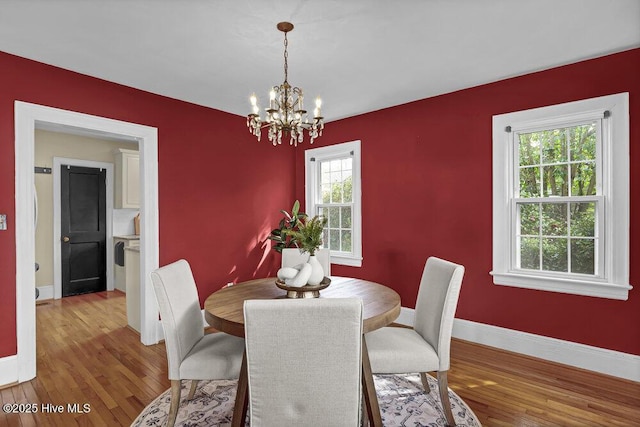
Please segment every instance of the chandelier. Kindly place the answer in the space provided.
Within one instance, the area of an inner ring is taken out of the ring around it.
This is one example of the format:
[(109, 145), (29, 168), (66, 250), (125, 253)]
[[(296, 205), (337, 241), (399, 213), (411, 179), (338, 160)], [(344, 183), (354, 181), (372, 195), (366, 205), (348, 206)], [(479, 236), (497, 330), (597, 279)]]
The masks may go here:
[(311, 145), (317, 137), (321, 136), (324, 125), (321, 109), (322, 101), (318, 96), (315, 101), (314, 118), (310, 121), (303, 105), (303, 92), (301, 88), (291, 86), (288, 82), (288, 46), (287, 33), (293, 30), (294, 26), (288, 22), (281, 22), (276, 25), (278, 30), (284, 32), (284, 81), (281, 85), (273, 87), (270, 92), (269, 107), (265, 109), (265, 119), (261, 118), (259, 105), (255, 93), (251, 95), (250, 100), (252, 111), (247, 117), (247, 126), (252, 134), (260, 141), (262, 128), (268, 128), (268, 139), (275, 146), (282, 143), (283, 134), (289, 136), (289, 144), (296, 146), (304, 141), (304, 133), (306, 129)]

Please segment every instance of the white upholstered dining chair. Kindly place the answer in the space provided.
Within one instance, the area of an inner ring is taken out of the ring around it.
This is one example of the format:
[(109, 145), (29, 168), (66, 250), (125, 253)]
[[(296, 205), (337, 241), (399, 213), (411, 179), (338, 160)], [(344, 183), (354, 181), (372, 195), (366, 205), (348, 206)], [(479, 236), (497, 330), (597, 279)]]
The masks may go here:
[(427, 261), (422, 274), (415, 310), (414, 328), (387, 327), (365, 334), (365, 339), (373, 374), (410, 373), (419, 372), (426, 392), (430, 391), (426, 376), (427, 372), (437, 371), (439, 393), (448, 426), (455, 426), (449, 399), (447, 373), (450, 366), (450, 346), (453, 322), (464, 272), (463, 266), (431, 256)]
[(362, 331), (363, 305), (360, 299), (329, 299), (316, 299), (247, 300), (244, 306), (246, 351), (248, 379), (250, 423), (252, 427), (323, 426), (359, 426), (360, 412), (362, 357)]
[(168, 418), (168, 426), (174, 426), (180, 401), (181, 380), (193, 380), (188, 398), (192, 400), (197, 384), (197, 380), (228, 379), (238, 378), (244, 350), (244, 339), (223, 333), (205, 334), (196, 286), (190, 266), (186, 260), (180, 260), (151, 272), (155, 293), (158, 301), (161, 319), (164, 331), (168, 363), (168, 375), (171, 382), (170, 412)]

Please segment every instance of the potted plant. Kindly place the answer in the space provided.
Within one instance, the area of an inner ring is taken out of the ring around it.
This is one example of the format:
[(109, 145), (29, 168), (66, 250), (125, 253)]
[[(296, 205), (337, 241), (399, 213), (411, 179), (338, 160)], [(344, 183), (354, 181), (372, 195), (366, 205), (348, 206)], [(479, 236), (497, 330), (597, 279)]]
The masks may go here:
[(298, 220), (294, 228), (282, 231), (286, 236), (290, 236), (292, 240), (294, 240), (296, 245), (301, 251), (309, 253), (309, 258), (307, 262), (311, 267), (311, 273), (306, 283), (314, 286), (319, 284), (324, 278), (324, 271), (321, 264), (316, 257), (316, 252), (322, 245), (323, 230), (327, 223), (326, 217), (316, 215), (310, 219), (307, 217)]
[(303, 212), (299, 212), (300, 204), (297, 199), (292, 208), (290, 213), (284, 210), (279, 211), (285, 216), (279, 221), (279, 227), (272, 230), (268, 238), (273, 241), (276, 242), (272, 249), (281, 254), (283, 249), (288, 248), (297, 248), (298, 246), (295, 237), (288, 234), (291, 231), (297, 231), (299, 222), (306, 219), (307, 215)]
[(310, 256), (315, 256), (315, 252), (319, 249), (322, 244), (323, 230), (327, 223), (327, 218), (317, 215), (310, 219), (306, 218), (304, 219), (306, 220), (298, 219), (295, 228), (284, 230), (284, 234), (290, 237), (301, 250), (310, 254)]
[[(290, 251), (295, 250), (308, 253), (309, 258), (296, 265), (297, 269), (291, 267), (279, 269), (279, 278), (290, 282), (295, 281), (298, 287), (304, 278), (303, 284), (318, 285), (324, 278), (325, 271), (316, 257), (316, 253), (322, 245), (323, 230), (327, 223), (327, 218), (317, 215), (312, 218), (300, 210), (300, 202), (296, 200), (290, 212), (283, 210), (279, 211), (285, 216), (279, 221), (279, 227), (271, 231), (268, 239), (274, 241), (273, 250), (283, 255), (285, 250)], [(305, 264), (309, 264), (309, 268), (312, 268), (312, 274), (310, 279), (298, 274), (303, 269)], [(288, 274), (280, 276), (285, 270)]]

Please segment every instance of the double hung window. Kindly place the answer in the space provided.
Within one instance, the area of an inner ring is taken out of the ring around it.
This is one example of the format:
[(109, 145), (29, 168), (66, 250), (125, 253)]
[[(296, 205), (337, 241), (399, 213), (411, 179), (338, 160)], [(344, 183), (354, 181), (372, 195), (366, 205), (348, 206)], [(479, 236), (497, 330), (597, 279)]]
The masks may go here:
[(628, 284), (629, 165), (628, 148), (628, 95), (621, 94), (507, 114), (494, 117), (493, 165), (494, 169), (494, 192), (493, 269), (494, 283), (538, 289), (620, 299), (626, 299), (630, 288)]
[(312, 149), (305, 151), (306, 196), (306, 209), (308, 215), (323, 215), (328, 219), (323, 238), (323, 247), (330, 249), (331, 263), (355, 266), (361, 266), (362, 257), (361, 238), (361, 202), (360, 179), (360, 140), (346, 143)]

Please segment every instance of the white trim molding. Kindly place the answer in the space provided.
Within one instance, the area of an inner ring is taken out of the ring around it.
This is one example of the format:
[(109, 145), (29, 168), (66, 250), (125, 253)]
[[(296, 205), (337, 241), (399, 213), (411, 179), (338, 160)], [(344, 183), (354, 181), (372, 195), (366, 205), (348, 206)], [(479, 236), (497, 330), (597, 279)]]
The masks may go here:
[(18, 358), (16, 355), (0, 358), (0, 387), (12, 384), (18, 382)]
[[(456, 318), (453, 327), (453, 337), (464, 340), (526, 355), (579, 368), (638, 382), (640, 382), (640, 356), (548, 337)], [(402, 307), (400, 316), (395, 322), (408, 326), (413, 326), (414, 309)]]
[[(613, 299), (626, 300), (632, 287), (629, 281), (629, 257), (630, 194), (629, 171), (629, 93), (620, 93), (611, 95), (493, 116), (492, 168), (493, 172), (493, 235), (492, 274), (494, 285), (510, 286)], [(593, 274), (581, 274), (569, 272), (554, 272), (540, 269), (534, 270), (520, 267), (517, 238), (518, 232), (518, 202), (526, 199), (518, 199), (518, 150), (517, 135), (521, 132), (527, 132), (550, 129), (556, 126), (574, 126), (586, 120), (597, 122), (596, 166), (597, 184), (597, 194), (577, 197), (559, 196), (552, 202), (550, 197), (538, 197), (543, 203), (555, 203), (585, 200), (592, 200), (597, 206), (594, 236), (595, 246), (594, 254), (595, 262)]]
[(56, 129), (61, 132), (76, 134), (80, 131), (95, 136), (138, 142), (141, 162), (141, 236), (141, 259), (140, 272), (141, 294), (141, 342), (146, 345), (157, 343), (160, 324), (157, 304), (151, 283), (149, 273), (159, 266), (158, 158), (158, 135), (157, 128), (19, 101), (15, 101), (15, 190), (16, 204), (15, 209), (16, 227), (16, 316), (17, 355), (17, 382), (24, 382), (36, 377), (36, 352), (35, 279), (34, 264), (35, 260), (34, 193), (34, 134), (36, 128)]
[(317, 212), (317, 206), (321, 200), (321, 193), (318, 189), (320, 184), (320, 171), (319, 164), (324, 161), (352, 157), (352, 198), (353, 196), (351, 230), (352, 252), (331, 251), (331, 263), (357, 267), (362, 267), (362, 203), (361, 180), (361, 140), (353, 141), (305, 150), (305, 185), (306, 213), (314, 216)]

